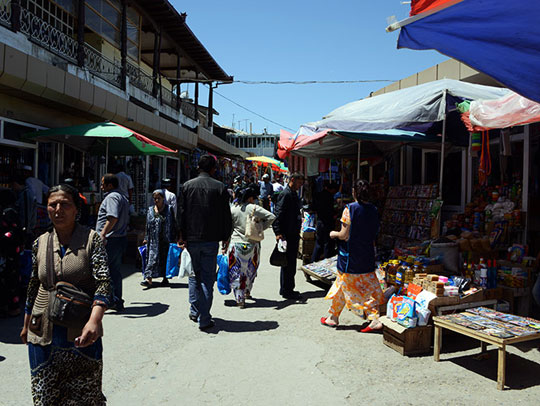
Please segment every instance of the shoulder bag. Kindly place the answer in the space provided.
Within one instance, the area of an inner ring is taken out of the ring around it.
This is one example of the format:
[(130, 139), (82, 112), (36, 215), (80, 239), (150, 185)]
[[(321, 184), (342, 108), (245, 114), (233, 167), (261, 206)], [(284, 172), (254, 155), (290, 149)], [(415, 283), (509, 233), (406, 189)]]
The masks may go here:
[(90, 318), (93, 301), (92, 297), (77, 287), (70, 283), (61, 281), (55, 283), (53, 248), (53, 231), (48, 236), (47, 253), (47, 261), (46, 265), (47, 269), (47, 282), (49, 290), (49, 320), (54, 324), (69, 328), (82, 329)]
[(246, 221), (246, 226), (245, 235), (246, 239), (259, 242), (264, 239), (264, 232), (263, 223), (261, 219), (255, 215), (255, 206), (250, 214), (248, 214)]

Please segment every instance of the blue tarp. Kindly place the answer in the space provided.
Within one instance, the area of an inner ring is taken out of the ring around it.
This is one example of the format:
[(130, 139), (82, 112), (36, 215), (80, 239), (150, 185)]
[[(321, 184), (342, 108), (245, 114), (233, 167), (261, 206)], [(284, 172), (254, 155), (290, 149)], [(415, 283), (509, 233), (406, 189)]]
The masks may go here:
[(504, 85), (529, 99), (540, 102), (540, 5), (540, 0), (464, 0), (463, 1), (403, 26), (398, 41), (398, 48), (407, 48), (419, 50), (434, 49), (496, 79)]

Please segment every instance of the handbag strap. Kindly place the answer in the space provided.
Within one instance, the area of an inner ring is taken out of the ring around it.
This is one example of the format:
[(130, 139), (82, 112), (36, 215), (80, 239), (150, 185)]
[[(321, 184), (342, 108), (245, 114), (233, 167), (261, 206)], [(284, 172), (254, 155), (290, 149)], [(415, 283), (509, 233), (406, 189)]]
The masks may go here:
[(54, 262), (53, 237), (53, 233), (52, 230), (49, 234), (47, 241), (46, 261), (47, 275), (47, 280), (48, 290), (52, 290), (54, 288), (55, 284)]

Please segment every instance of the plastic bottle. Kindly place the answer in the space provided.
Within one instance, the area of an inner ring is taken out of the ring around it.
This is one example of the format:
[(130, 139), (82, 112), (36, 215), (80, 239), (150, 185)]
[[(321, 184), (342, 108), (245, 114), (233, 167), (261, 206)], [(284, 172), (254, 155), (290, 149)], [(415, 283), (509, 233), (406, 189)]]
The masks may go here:
[(480, 278), (479, 283), (481, 287), (485, 289), (487, 288), (488, 278), (488, 269), (485, 262), (483, 258), (481, 258), (480, 261), (479, 265), (480, 273)]
[(397, 285), (401, 285), (403, 282), (403, 275), (404, 271), (403, 266), (399, 266), (396, 272), (395, 281)]
[(491, 289), (495, 289), (497, 286), (497, 269), (496, 260), (493, 260), (493, 263), (489, 263), (492, 261), (488, 261), (488, 288)]

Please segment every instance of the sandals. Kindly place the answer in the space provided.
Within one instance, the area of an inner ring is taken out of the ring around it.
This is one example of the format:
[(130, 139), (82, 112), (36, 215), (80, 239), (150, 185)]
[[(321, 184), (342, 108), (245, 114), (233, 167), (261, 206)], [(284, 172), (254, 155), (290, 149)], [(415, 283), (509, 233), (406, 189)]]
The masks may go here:
[(327, 317), (323, 317), (320, 319), (320, 323), (324, 326), (332, 328), (336, 328), (338, 325), (338, 323), (334, 324), (331, 324), (327, 323), (327, 320), (331, 318)]

